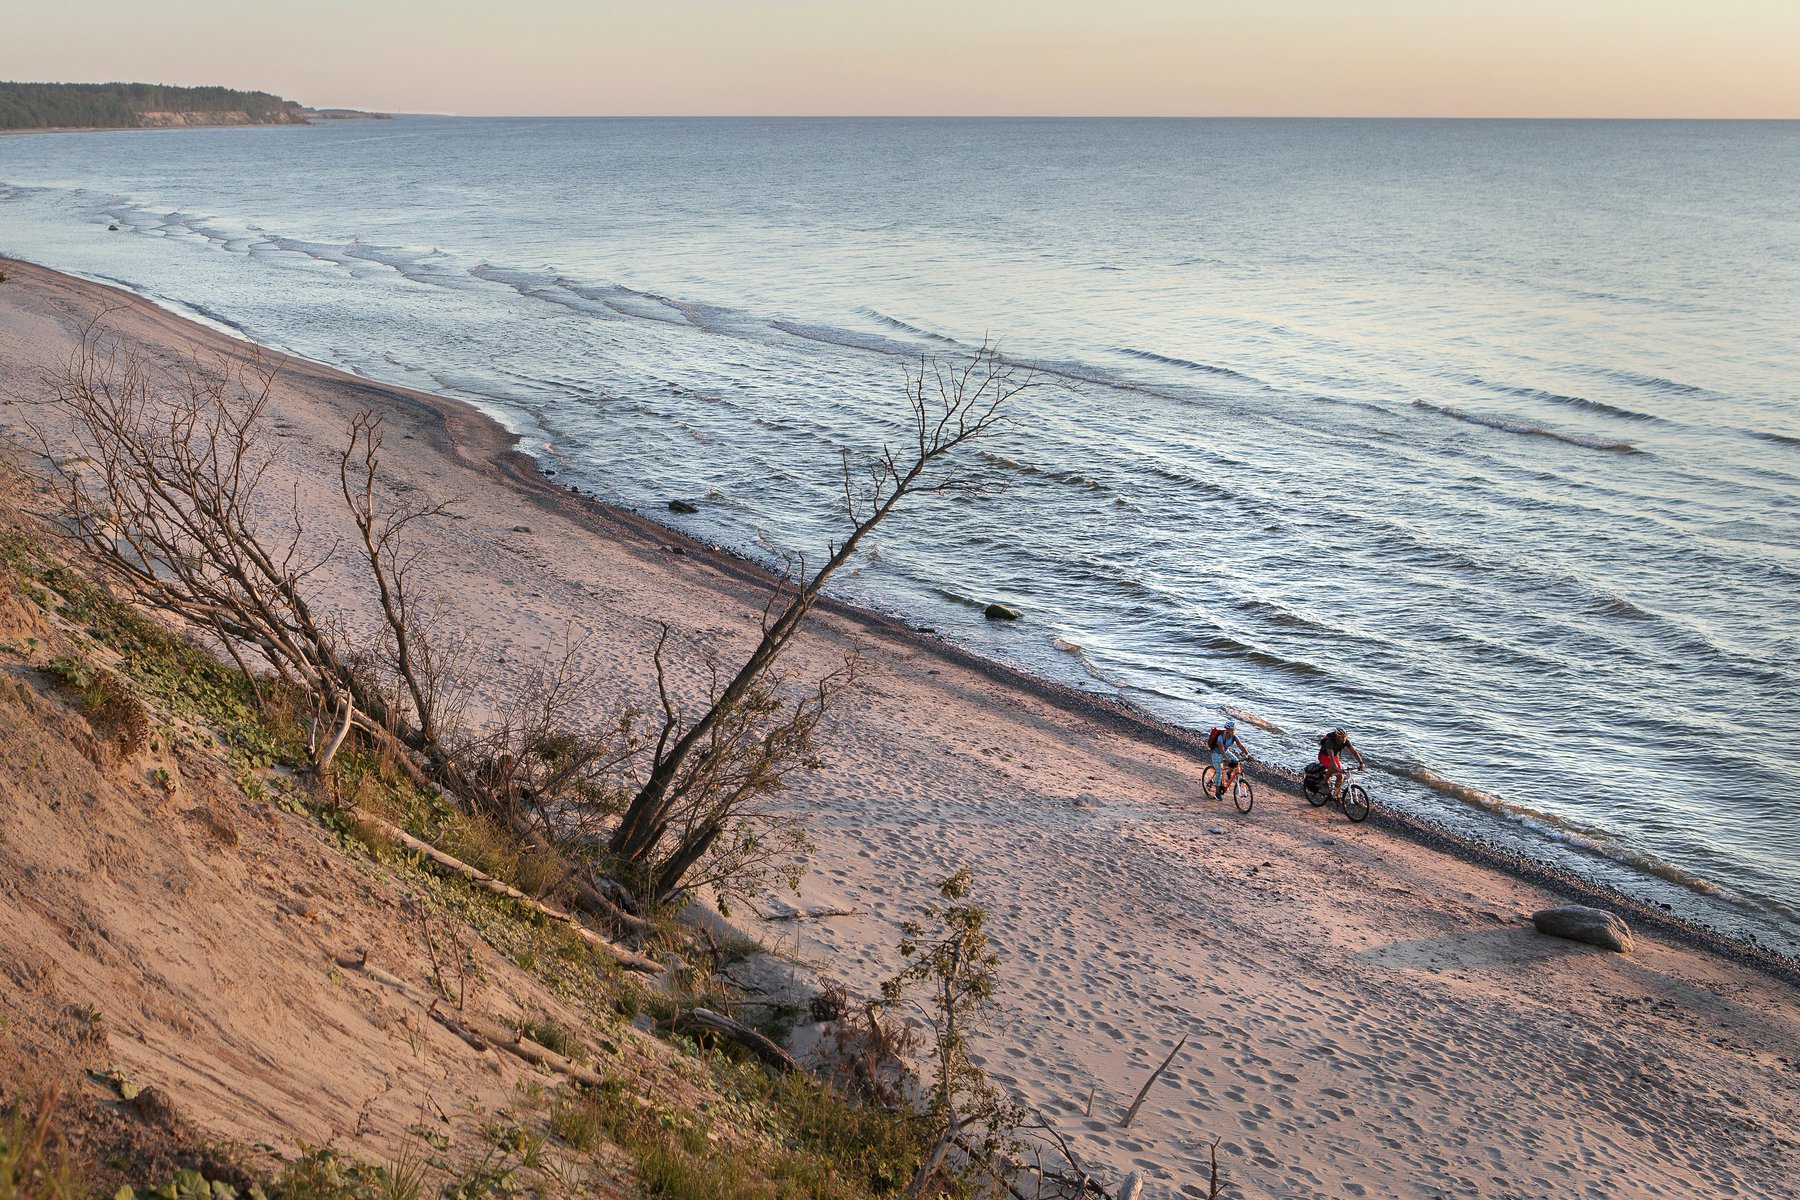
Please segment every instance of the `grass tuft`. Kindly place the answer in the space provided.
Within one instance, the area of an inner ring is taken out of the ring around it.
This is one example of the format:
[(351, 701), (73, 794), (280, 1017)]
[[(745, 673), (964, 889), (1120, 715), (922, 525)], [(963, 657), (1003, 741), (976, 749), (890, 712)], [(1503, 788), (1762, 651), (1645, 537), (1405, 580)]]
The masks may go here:
[(0, 1109), (0, 1200), (81, 1200), (88, 1192), (58, 1131), (58, 1094), (48, 1088), (17, 1097), (8, 1108)]

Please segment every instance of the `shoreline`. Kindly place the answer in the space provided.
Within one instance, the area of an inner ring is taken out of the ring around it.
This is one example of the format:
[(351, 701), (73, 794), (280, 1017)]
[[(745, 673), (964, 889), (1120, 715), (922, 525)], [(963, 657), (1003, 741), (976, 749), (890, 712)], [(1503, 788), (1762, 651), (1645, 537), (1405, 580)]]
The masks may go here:
[[(622, 534), (648, 549), (676, 545), (693, 561), (754, 587), (772, 587), (774, 576), (747, 556), (697, 539), (641, 513), (612, 504), (543, 475), (539, 461), (518, 448), (519, 438), (474, 405), (451, 397), (372, 380), (331, 365), (280, 351), (183, 315), (118, 285), (79, 277), (23, 260), (0, 257), (0, 262), (40, 271), (82, 288), (94, 288), (193, 329), (196, 342), (216, 338), (240, 353), (249, 349), (289, 371), (297, 369), (368, 395), (372, 405), (405, 403), (415, 416), (425, 413), (440, 432), (440, 448), (473, 468), (490, 470), (517, 491), (600, 532)], [(1566, 893), (1575, 901), (1618, 910), (1634, 925), (1762, 971), (1800, 988), (1800, 960), (1739, 939), (1629, 896), (1609, 886), (1378, 804), (1375, 827), (1396, 832), (1415, 844), (1473, 866), (1503, 872), (1519, 881)], [(1121, 701), (1038, 676), (911, 627), (905, 619), (825, 596), (817, 608), (874, 634), (902, 642), (1065, 710), (1194, 758), (1197, 770), (1205, 764), (1204, 732), (1175, 724)], [(1246, 774), (1297, 797), (1299, 780), (1296, 772), (1254, 760)]]
[[(1245, 1199), (1369, 1195), (1416, 1200), (1452, 1195), (1785, 1195), (1800, 1131), (1800, 1009), (1794, 970), (1606, 896), (1639, 936), (1627, 955), (1539, 935), (1527, 914), (1586, 894), (1577, 882), (1383, 813), (1362, 826), (1304, 804), (1269, 767), (1251, 815), (1199, 798), (1199, 735), (970, 653), (891, 617), (827, 599), (789, 650), (795, 679), (835, 666), (851, 648), (865, 655), (855, 700), (834, 712), (820, 742), (821, 771), (797, 771), (782, 804), (806, 823), (816, 843), (800, 893), (759, 896), (742, 919), (775, 952), (866, 997), (894, 972), (897, 934), (952, 868), (971, 867), (1002, 965), (998, 1018), (975, 1044), (992, 1079), (1054, 1123), (1092, 1169), (1147, 1172), (1152, 1200), (1203, 1190), (1213, 1139), (1228, 1180)], [(753, 632), (770, 577), (758, 566), (546, 478), (504, 427), (471, 405), (270, 351), (262, 359), (281, 368), (268, 443), (280, 453), (277, 493), (328, 508), (345, 417), (368, 407), (387, 417), (387, 478), (464, 500), (456, 516), (421, 532), (424, 548), (482, 639), (476, 677), (505, 684), (579, 628), (597, 697), (645, 686), (647, 645), (659, 620), (676, 628), (689, 684), (710, 651), (729, 659)], [(244, 359), (258, 348), (114, 287), (8, 260), (0, 298), (0, 393), (25, 401), (97, 307), (125, 343), (174, 364), (193, 348)], [(1166, 1067), (1129, 1130), (1120, 1118), (1159, 1063)], [(334, 606), (355, 597), (329, 569), (314, 578)]]

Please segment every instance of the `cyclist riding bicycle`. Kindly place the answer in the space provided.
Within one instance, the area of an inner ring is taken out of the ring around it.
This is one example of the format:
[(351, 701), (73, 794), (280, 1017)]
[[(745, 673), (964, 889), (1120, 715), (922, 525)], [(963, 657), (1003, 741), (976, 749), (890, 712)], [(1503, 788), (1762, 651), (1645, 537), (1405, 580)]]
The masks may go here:
[[(1241, 760), (1248, 755), (1247, 749), (1237, 737), (1235, 719), (1229, 719), (1223, 727), (1211, 729), (1208, 740), (1214, 777), (1215, 798), (1222, 800), (1241, 769)], [(1227, 778), (1227, 769), (1231, 771), (1231, 778)]]
[(1324, 772), (1323, 785), (1328, 788), (1342, 785), (1345, 773), (1340, 756), (1347, 750), (1355, 758), (1358, 771), (1364, 768), (1364, 762), (1360, 753), (1352, 743), (1343, 727), (1339, 726), (1321, 737), (1318, 761)]

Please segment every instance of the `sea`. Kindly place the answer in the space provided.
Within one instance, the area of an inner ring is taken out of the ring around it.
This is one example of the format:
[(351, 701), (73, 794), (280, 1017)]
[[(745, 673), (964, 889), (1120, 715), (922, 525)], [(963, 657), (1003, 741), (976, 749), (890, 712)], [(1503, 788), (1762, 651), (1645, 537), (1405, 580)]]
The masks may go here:
[[(0, 252), (118, 285), (248, 339), (374, 378), (463, 399), (501, 420), (558, 479), (770, 564), (842, 536), (840, 450), (861, 458), (905, 440), (907, 372), (991, 347), (1033, 385), (960, 464), (984, 493), (918, 499), (881, 530), (836, 590), (985, 656), (1200, 730), (1236, 715), (1256, 756), (1298, 769), (1338, 723), (1365, 753), (1378, 814), (1391, 809), (1610, 886), (1742, 940), (1800, 958), (1800, 123), (1384, 120), (494, 119), (407, 117), (280, 127), (0, 137)], [(1017, 623), (983, 618), (994, 600), (1022, 610)]]

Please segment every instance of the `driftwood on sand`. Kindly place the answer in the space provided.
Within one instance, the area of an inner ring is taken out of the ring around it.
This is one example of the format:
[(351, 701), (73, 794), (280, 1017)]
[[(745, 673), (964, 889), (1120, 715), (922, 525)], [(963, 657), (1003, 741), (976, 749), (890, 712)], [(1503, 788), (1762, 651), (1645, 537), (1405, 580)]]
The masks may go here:
[(488, 891), (505, 896), (542, 915), (567, 925), (587, 944), (605, 954), (622, 967), (650, 974), (660, 974), (664, 967), (654, 960), (612, 942), (584, 925), (572, 914), (537, 901), (511, 885), (493, 877), (414, 836), (385, 819), (357, 810), (354, 818), (373, 827), (386, 836), (443, 868), (466, 878)]
[(1121, 1128), (1129, 1128), (1155, 1082), (1167, 1069), (1188, 1040), (1185, 1034), (1139, 1091), (1121, 1123)]

